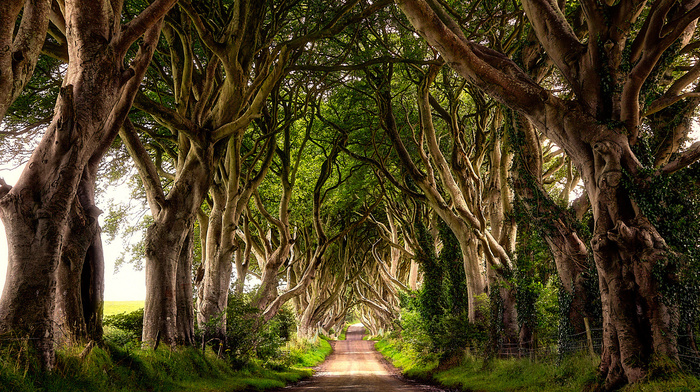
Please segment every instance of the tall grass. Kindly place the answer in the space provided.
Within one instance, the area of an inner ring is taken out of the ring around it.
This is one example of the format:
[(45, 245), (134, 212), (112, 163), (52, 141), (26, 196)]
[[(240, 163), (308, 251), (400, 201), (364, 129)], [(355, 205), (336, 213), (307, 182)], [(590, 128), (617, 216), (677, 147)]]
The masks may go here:
[(311, 375), (313, 371), (307, 366), (314, 366), (330, 352), (330, 345), (323, 339), (314, 344), (305, 342), (289, 346), (291, 366), (275, 366), (268, 369), (258, 362), (247, 363), (243, 368), (234, 370), (227, 361), (218, 358), (209, 350), (205, 353), (193, 348), (180, 348), (172, 349), (165, 347), (155, 350), (144, 350), (134, 345), (120, 346), (108, 343), (101, 347), (94, 347), (86, 357), (80, 358), (81, 348), (57, 350), (57, 368), (51, 373), (40, 372), (38, 364), (33, 362), (27, 350), (28, 345), (18, 344), (6, 347), (0, 351), (0, 392), (66, 392), (79, 391), (132, 392), (144, 391), (165, 392), (203, 392), (257, 390), (281, 387), (289, 383)]
[(440, 384), (450, 387), (456, 387), (466, 390), (501, 392), (517, 391), (528, 392), (538, 392), (542, 391), (555, 392), (582, 391), (595, 382), (595, 371), (597, 363), (585, 354), (581, 356), (573, 356), (564, 360), (559, 365), (549, 362), (532, 362), (527, 359), (497, 359), (485, 364), (483, 359), (471, 358), (465, 359), (457, 366), (435, 373), (434, 377)]
[(401, 369), (402, 373), (409, 378), (427, 381), (431, 380), (432, 375), (439, 363), (436, 355), (424, 355), (424, 353), (415, 351), (412, 346), (403, 344), (399, 339), (388, 339), (384, 338), (377, 341), (375, 344), (376, 349), (386, 357), (390, 359), (394, 366)]
[(290, 356), (289, 360), (297, 366), (308, 368), (315, 366), (320, 363), (332, 352), (332, 348), (329, 342), (326, 339), (318, 338), (315, 342), (307, 341), (296, 341), (288, 344), (285, 351)]

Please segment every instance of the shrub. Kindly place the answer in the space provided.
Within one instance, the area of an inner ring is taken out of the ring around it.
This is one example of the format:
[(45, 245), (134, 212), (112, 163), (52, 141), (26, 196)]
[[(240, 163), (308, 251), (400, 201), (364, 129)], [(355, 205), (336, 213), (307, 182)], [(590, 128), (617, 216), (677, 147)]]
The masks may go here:
[[(266, 364), (274, 366), (286, 361), (281, 351), (281, 347), (289, 340), (295, 327), (294, 316), (291, 310), (283, 307), (272, 319), (265, 323), (261, 316), (259, 309), (251, 304), (251, 300), (248, 296), (231, 294), (228, 299), (226, 315), (226, 333), (223, 353), (233, 367), (240, 368), (254, 359)], [(208, 338), (215, 335), (216, 326), (220, 324), (222, 315), (220, 317), (209, 321), (203, 330), (197, 330), (198, 339)], [(218, 352), (221, 343), (219, 339), (212, 339), (206, 343)]]
[(105, 340), (112, 342), (118, 346), (122, 346), (131, 343), (140, 341), (142, 337), (144, 309), (141, 308), (131, 312), (125, 312), (109, 316), (105, 316), (103, 320), (103, 325), (108, 327), (105, 332)]

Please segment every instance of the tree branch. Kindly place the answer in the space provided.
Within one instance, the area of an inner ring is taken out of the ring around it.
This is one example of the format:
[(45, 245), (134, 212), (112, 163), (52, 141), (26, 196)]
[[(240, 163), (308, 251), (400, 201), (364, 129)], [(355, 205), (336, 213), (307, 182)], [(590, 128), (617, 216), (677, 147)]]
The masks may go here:
[(151, 99), (141, 92), (136, 95), (134, 102), (134, 107), (147, 113), (153, 117), (157, 121), (161, 124), (173, 130), (182, 132), (195, 142), (201, 144), (201, 137), (197, 132), (197, 127), (195, 123), (180, 115), (174, 110), (167, 107)]
[(151, 4), (137, 16), (132, 20), (123, 26), (121, 32), (116, 38), (113, 44), (116, 53), (121, 57), (125, 55), (129, 47), (140, 37), (154, 24), (160, 20), (174, 5), (179, 0), (156, 0)]
[[(585, 45), (580, 42), (556, 2), (551, 0), (524, 0), (522, 3), (529, 20), (532, 25), (539, 40), (549, 56), (567, 80), (576, 90), (580, 89), (580, 60), (586, 49)], [(582, 4), (587, 3), (583, 0)]]
[[(48, 0), (3, 0), (0, 11), (0, 121), (4, 117), (11, 104), (15, 101), (31, 78), (43, 45), (48, 27), (52, 1)], [(15, 28), (20, 11), (23, 15), (15, 35)]]
[(665, 174), (669, 174), (673, 173), (690, 165), (700, 160), (700, 142), (695, 142), (689, 149), (684, 152), (680, 154), (680, 156), (667, 164), (660, 171)]
[(224, 58), (225, 56), (226, 45), (220, 43), (215, 40), (211, 32), (204, 24), (197, 11), (192, 6), (190, 0), (184, 0), (179, 3), (180, 6), (190, 18), (193, 22), (196, 29), (202, 41), (217, 57)]
[(149, 200), (152, 216), (157, 217), (165, 204), (165, 197), (156, 168), (137, 135), (134, 127), (131, 121), (127, 118), (124, 122), (124, 124), (119, 133), (122, 140), (135, 163), (146, 191), (146, 195)]

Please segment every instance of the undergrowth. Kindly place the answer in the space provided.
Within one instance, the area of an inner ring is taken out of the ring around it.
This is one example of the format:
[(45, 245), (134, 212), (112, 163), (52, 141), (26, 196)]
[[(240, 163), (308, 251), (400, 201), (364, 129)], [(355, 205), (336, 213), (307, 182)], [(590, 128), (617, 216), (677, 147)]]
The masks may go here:
[(331, 352), (332, 348), (329, 342), (325, 339), (318, 338), (316, 342), (311, 342), (306, 340), (293, 343), (289, 345), (286, 351), (290, 361), (298, 366), (305, 367), (311, 367), (315, 366), (324, 360)]

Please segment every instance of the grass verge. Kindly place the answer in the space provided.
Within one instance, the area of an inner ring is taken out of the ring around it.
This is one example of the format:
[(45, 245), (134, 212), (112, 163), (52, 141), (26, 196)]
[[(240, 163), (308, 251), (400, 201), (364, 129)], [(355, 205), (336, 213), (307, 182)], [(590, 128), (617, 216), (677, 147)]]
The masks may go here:
[(26, 344), (4, 347), (0, 353), (0, 390), (11, 392), (66, 392), (79, 391), (134, 392), (143, 391), (166, 392), (205, 392), (259, 390), (281, 387), (312, 375), (313, 371), (308, 368), (323, 360), (332, 349), (326, 340), (319, 340), (316, 344), (302, 343), (288, 351), (292, 365), (285, 368), (279, 365), (267, 367), (258, 362), (253, 362), (240, 369), (233, 369), (227, 361), (217, 358), (211, 351), (204, 354), (199, 350), (192, 348), (145, 350), (129, 345), (124, 346), (110, 345), (94, 348), (84, 359), (80, 359), (80, 349), (57, 351), (57, 368), (49, 373), (41, 372), (28, 354)]
[(346, 336), (348, 328), (352, 324), (348, 323), (346, 324), (345, 324), (338, 338), (338, 340), (346, 340)]
[(595, 381), (595, 369), (596, 363), (588, 356), (573, 356), (562, 361), (558, 366), (554, 363), (548, 362), (533, 362), (527, 359), (497, 359), (485, 364), (483, 360), (474, 358), (468, 358), (462, 361), (459, 365), (449, 369), (435, 373), (434, 379), (444, 386), (455, 387), (465, 390), (503, 392), (509, 391), (538, 392), (543, 391), (554, 392), (582, 391)]
[(434, 371), (438, 365), (438, 361), (434, 359), (423, 360), (421, 355), (395, 339), (388, 339), (384, 338), (377, 341), (375, 344), (376, 349), (386, 357), (408, 378), (425, 381), (431, 381)]
[[(464, 391), (479, 392), (564, 392), (593, 390), (596, 380), (596, 370), (599, 362), (586, 355), (572, 356), (564, 359), (558, 364), (553, 360), (535, 362), (528, 359), (497, 359), (487, 362), (479, 358), (467, 357), (451, 366), (439, 365), (437, 360), (420, 361), (421, 355), (395, 339), (384, 338), (376, 343), (376, 348), (409, 378), (436, 383), (449, 388), (457, 388)], [(700, 379), (686, 374), (673, 373), (665, 378), (651, 375), (656, 379), (624, 387), (620, 392), (655, 392), (662, 391), (683, 392), (700, 391)]]
[(315, 366), (319, 364), (332, 352), (332, 348), (330, 344), (326, 339), (318, 338), (316, 342), (303, 341), (297, 342), (288, 346), (288, 351), (292, 361), (300, 366), (300, 367), (307, 368)]

